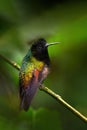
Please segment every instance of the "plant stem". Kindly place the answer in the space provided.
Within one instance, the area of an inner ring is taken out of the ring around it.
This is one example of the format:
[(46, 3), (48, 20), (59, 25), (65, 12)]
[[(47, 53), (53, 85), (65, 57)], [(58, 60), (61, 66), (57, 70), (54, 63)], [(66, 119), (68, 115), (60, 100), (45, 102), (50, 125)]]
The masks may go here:
[(55, 99), (61, 104), (65, 106), (63, 107), (65, 107), (69, 110), (75, 115), (77, 116), (82, 120), (87, 123), (87, 118), (78, 111), (64, 100), (61, 96), (57, 94), (50, 89), (44, 86), (43, 88), (43, 85), (41, 85), (40, 90), (44, 91), (45, 92), (51, 96)]
[(12, 61), (0, 54), (0, 57), (8, 63), (18, 70), (20, 70), (20, 67), (16, 62)]
[[(59, 95), (54, 92), (50, 89), (46, 87), (42, 84), (40, 86), (40, 90), (41, 90), (53, 97), (55, 99), (66, 108), (71, 111), (74, 115), (78, 117), (83, 121), (86, 123), (87, 123), (87, 118), (73, 107), (69, 104)], [(0, 56), (1, 58), (11, 65), (18, 70), (20, 70), (20, 66), (16, 63), (13, 61), (12, 61), (5, 57), (1, 55)]]

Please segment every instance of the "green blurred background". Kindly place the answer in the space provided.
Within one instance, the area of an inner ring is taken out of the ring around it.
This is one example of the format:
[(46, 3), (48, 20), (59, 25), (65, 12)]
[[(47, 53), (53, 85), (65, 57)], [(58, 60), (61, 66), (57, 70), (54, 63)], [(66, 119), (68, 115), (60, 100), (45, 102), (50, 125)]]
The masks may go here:
[[(27, 44), (34, 39), (42, 37), (46, 39), (49, 42), (61, 41), (61, 44), (57, 46), (53, 46), (49, 48), (49, 53), (51, 60), (51, 72), (45, 82), (46, 86), (47, 86), (55, 92), (59, 94), (69, 103), (81, 112), (87, 117), (87, 2), (84, 0), (80, 1), (78, 0), (72, 1), (74, 0), (55, 0), (51, 2), (50, 0), (36, 0), (38, 1), (32, 0), (0, 0), (0, 53), (10, 59), (16, 62), (20, 65), (23, 58), (28, 50), (29, 46), (31, 46)], [(51, 97), (42, 91), (38, 91), (33, 100), (30, 108), (28, 112), (19, 112), (18, 89), (18, 71), (4, 61), (0, 57), (0, 130), (87, 130), (87, 125), (74, 115), (68, 110), (61, 105)]]

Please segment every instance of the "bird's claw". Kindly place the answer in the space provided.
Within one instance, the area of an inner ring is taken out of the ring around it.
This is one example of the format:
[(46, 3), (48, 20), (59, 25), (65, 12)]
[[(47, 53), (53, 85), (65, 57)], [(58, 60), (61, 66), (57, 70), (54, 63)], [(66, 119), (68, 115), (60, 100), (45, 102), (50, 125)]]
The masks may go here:
[(43, 84), (39, 83), (39, 89), (41, 89), (45, 86)]

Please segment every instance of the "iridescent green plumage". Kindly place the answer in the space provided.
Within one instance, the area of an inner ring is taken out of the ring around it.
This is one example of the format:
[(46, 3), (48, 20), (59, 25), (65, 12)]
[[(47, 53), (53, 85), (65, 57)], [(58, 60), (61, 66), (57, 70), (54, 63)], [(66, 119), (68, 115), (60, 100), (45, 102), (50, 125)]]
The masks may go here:
[[(23, 62), (22, 62), (22, 67), (21, 67), (20, 75), (19, 76), (20, 76), (20, 78), (22, 78), (22, 84), (24, 84), (24, 87), (27, 87), (27, 84), (29, 84), (29, 82), (31, 79), (33, 77), (35, 70), (37, 70), (39, 72), (42, 71), (43, 68), (44, 67), (44, 62), (39, 61), (32, 56), (32, 54), (29, 52), (29, 54), (25, 56), (24, 60), (23, 60)], [(30, 54), (30, 55), (29, 55)]]

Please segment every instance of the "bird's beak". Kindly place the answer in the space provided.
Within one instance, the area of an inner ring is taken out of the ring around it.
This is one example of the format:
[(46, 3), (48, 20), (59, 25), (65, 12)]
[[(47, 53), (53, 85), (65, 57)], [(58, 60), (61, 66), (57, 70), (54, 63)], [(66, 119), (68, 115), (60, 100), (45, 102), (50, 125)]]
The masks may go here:
[(60, 42), (56, 42), (52, 43), (48, 43), (47, 42), (46, 47), (52, 46), (50, 45), (60, 44)]

